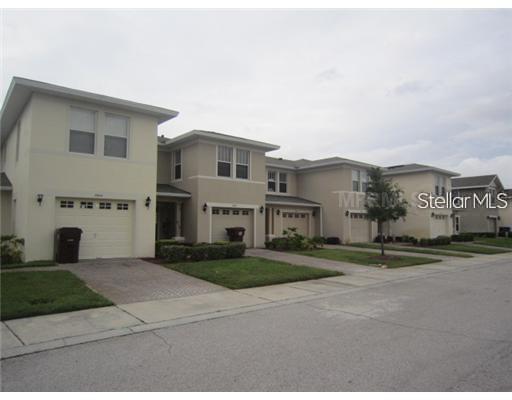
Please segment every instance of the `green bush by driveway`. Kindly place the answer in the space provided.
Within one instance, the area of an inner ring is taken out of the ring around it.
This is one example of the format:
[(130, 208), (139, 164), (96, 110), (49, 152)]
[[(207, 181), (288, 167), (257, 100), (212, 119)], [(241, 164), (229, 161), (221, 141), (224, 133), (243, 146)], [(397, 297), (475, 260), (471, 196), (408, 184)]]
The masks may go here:
[(278, 261), (274, 261), (255, 257), (245, 257), (233, 259), (204, 261), (189, 263), (169, 264), (165, 267), (232, 289), (238, 289), (262, 286), (329, 277), (343, 275), (340, 272), (303, 266), (294, 265)]
[(70, 272), (66, 271), (34, 271), (29, 272), (17, 272), (1, 273), (1, 292), (0, 319), (3, 320), (64, 312), (112, 305), (112, 302), (88, 288), (82, 281)]
[(383, 257), (376, 253), (373, 253), (361, 251), (354, 251), (335, 249), (319, 249), (317, 250), (293, 252), (302, 255), (338, 261), (358, 264), (370, 266), (376, 266), (380, 264), (386, 264), (390, 268), (396, 268), (438, 262), (442, 260), (422, 257), (405, 256), (387, 255)]
[(2, 270), (11, 269), (27, 268), (44, 267), (49, 267), (58, 265), (53, 261), (51, 260), (35, 260), (37, 261), (32, 261), (23, 263), (5, 264), (2, 263), (1, 267), (0, 267)]
[(246, 247), (245, 243), (241, 242), (226, 242), (228, 243), (210, 244), (180, 245), (165, 245), (160, 248), (160, 257), (169, 262), (196, 261), (213, 260), (235, 258), (241, 257), (245, 254)]

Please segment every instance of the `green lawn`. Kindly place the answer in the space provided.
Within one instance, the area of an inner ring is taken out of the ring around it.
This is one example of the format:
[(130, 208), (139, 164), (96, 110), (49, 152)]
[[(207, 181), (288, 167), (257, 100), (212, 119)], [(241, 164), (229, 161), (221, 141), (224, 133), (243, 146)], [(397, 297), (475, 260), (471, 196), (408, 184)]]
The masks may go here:
[(317, 249), (319, 250), (302, 251), (294, 252), (297, 254), (338, 261), (371, 266), (376, 266), (380, 264), (386, 264), (390, 268), (395, 268), (418, 265), (432, 263), (441, 261), (441, 260), (429, 258), (421, 257), (406, 256), (386, 255), (384, 259), (380, 258), (380, 254), (360, 251), (354, 251), (335, 249)]
[[(405, 252), (427, 254), (434, 255), (449, 256), (465, 258), (469, 258), (474, 257), (470, 254), (464, 253), (449, 252), (440, 250), (434, 250), (427, 248), (407, 246), (385, 244), (385, 249), (388, 250), (400, 251)], [(374, 243), (353, 243), (348, 246), (361, 248), (380, 249), (380, 244)]]
[(91, 290), (78, 278), (69, 271), (32, 271), (30, 272), (11, 272), (1, 274), (1, 307), (0, 319), (3, 320), (78, 310), (113, 305), (109, 300)]
[(32, 261), (24, 263), (7, 264), (3, 264), (1, 265), (1, 269), (13, 269), (35, 267), (46, 267), (55, 266), (57, 265), (54, 261), (50, 260), (39, 260), (35, 261)]
[(431, 246), (435, 249), (450, 250), (465, 252), (480, 254), (496, 254), (505, 253), (509, 251), (505, 249), (485, 247), (476, 245), (456, 243), (452, 243), (448, 245), (443, 245)]
[(474, 243), (499, 247), (508, 248), (512, 249), (512, 238), (498, 237), (500, 238), (476, 238), (474, 242)]
[(166, 267), (231, 289), (238, 289), (262, 286), (315, 279), (342, 275), (342, 273), (335, 271), (294, 265), (278, 261), (274, 261), (255, 257), (245, 257), (241, 258), (181, 263), (173, 264), (167, 264)]

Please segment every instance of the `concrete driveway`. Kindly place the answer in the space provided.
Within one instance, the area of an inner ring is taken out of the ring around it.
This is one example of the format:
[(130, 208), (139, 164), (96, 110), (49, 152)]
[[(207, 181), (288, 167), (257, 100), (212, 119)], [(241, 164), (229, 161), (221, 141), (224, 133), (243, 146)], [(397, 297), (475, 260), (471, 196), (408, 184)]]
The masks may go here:
[(162, 299), (190, 296), (227, 290), (226, 288), (168, 269), (159, 265), (138, 259), (99, 259), (97, 260), (82, 261), (76, 264), (65, 264), (61, 267), (72, 272), (85, 281), (87, 285), (117, 304), (123, 304)]

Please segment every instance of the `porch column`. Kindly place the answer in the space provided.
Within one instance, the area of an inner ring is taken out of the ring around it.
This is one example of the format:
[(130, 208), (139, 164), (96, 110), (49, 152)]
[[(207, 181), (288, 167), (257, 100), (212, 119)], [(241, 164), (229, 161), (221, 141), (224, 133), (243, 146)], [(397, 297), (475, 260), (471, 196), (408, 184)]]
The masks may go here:
[(177, 238), (181, 238), (183, 237), (182, 230), (182, 226), (181, 222), (182, 218), (182, 202), (176, 202), (175, 213), (176, 211), (175, 218), (175, 234)]

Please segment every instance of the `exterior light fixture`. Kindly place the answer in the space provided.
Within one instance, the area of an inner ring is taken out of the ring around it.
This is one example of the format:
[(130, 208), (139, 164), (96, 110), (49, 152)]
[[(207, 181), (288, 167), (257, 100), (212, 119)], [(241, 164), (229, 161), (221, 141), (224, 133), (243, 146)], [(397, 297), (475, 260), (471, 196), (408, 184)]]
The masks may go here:
[(203, 212), (206, 212), (207, 211), (207, 207), (208, 207), (206, 203), (205, 202), (202, 208)]
[(261, 206), (259, 209), (260, 213), (262, 214), (263, 213), (265, 209), (264, 206)]
[(347, 210), (345, 213), (345, 217), (346, 215), (348, 217), (350, 214), (351, 213)]
[(431, 217), (435, 217), (435, 213), (433, 211), (431, 214)]
[(312, 213), (312, 217), (315, 217), (316, 213), (313, 209)]
[(151, 202), (151, 198), (148, 196), (145, 201), (145, 205), (148, 209), (150, 206)]
[(40, 207), (42, 204), (42, 203), (44, 195), (42, 194), (37, 194), (37, 201)]
[(278, 208), (276, 211), (276, 215), (280, 216), (278, 215), (280, 215), (280, 211)]

